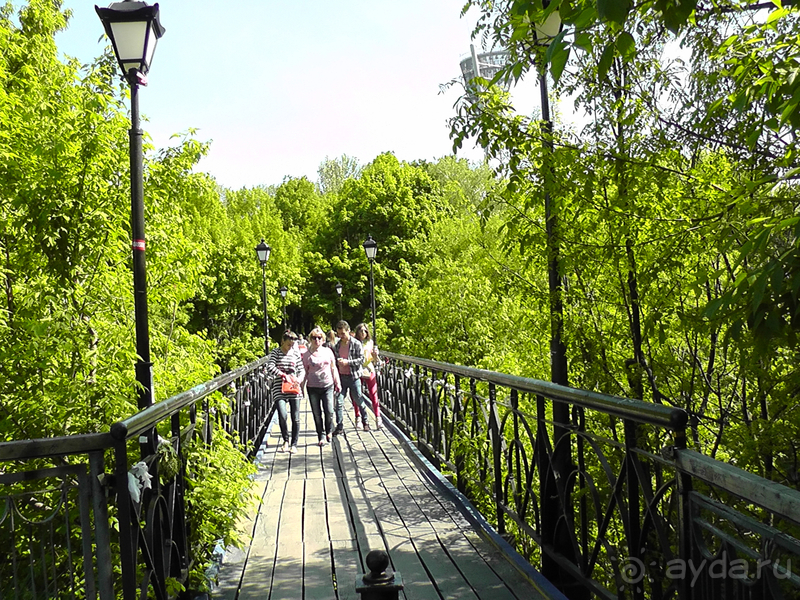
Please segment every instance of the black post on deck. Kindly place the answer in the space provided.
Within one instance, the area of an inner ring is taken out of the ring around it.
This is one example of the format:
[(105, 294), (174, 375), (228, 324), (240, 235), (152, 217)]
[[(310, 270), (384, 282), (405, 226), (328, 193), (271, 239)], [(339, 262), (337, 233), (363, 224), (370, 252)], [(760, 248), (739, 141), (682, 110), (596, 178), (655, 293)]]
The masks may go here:
[(404, 587), (400, 573), (392, 571), (389, 567), (390, 562), (388, 554), (382, 550), (372, 550), (367, 555), (365, 561), (371, 572), (356, 576), (355, 585), (356, 592), (361, 596), (361, 600), (399, 600), (399, 594)]

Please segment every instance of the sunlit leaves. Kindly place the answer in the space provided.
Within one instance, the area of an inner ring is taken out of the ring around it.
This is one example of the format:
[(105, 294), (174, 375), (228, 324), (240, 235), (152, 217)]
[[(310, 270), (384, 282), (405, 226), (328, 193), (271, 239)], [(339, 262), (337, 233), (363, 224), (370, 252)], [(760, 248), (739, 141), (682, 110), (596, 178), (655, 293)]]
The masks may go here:
[(631, 8), (630, 0), (597, 0), (597, 9), (598, 15), (601, 19), (613, 22), (620, 25), (624, 24), (629, 12)]

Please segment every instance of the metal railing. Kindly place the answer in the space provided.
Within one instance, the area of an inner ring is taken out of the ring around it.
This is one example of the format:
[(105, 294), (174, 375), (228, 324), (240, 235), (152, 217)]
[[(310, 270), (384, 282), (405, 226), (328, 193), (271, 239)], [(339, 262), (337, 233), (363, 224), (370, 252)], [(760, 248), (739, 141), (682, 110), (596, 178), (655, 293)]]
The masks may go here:
[(152, 597), (161, 600), (173, 597), (185, 583), (193, 560), (187, 532), (185, 490), (191, 467), (186, 466), (192, 442), (210, 443), (215, 428), (230, 434), (244, 453), (253, 453), (262, 439), (270, 407), (266, 357), (145, 409), (111, 426), (110, 432), (0, 443), (0, 599), (52, 598), (125, 599)]
[[(724, 598), (800, 598), (800, 580), (791, 569), (800, 570), (800, 492), (769, 481), (686, 448), (687, 414), (680, 409), (569, 388), (541, 381), (384, 352), (386, 364), (378, 373), (382, 407), (428, 458), (444, 472), (509, 542), (570, 598), (695, 599)], [(569, 423), (553, 423), (553, 403), (569, 404)]]

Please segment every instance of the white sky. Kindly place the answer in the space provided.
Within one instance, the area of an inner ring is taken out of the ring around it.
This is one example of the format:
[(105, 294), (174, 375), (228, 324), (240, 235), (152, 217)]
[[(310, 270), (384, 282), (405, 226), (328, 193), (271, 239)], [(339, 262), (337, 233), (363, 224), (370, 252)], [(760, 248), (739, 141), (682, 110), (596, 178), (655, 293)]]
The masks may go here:
[[(212, 141), (210, 155), (200, 163), (199, 169), (211, 173), (221, 185), (233, 188), (280, 183), (285, 176), (317, 178), (317, 167), (327, 157), (354, 156), (364, 165), (386, 150), (394, 152), (401, 160), (434, 159), (452, 153), (446, 120), (454, 114), (453, 105), (460, 94), (455, 88), (441, 95), (438, 86), (460, 75), (459, 61), (469, 53), (470, 34), (477, 15), (459, 16), (464, 0), (305, 0), (301, 1), (249, 0), (165, 0), (159, 3), (162, 23), (167, 30), (157, 47), (147, 86), (140, 94), (141, 113), (150, 121), (143, 125), (157, 147), (171, 145), (170, 136), (197, 127), (199, 140)], [(56, 36), (60, 51), (86, 62), (101, 53), (105, 43), (102, 25), (90, 0), (64, 0), (63, 6), (74, 11), (68, 30)], [(515, 96), (520, 110), (529, 113), (538, 108), (538, 92), (535, 83), (521, 85)], [(482, 156), (482, 150), (466, 146), (459, 154), (476, 161)]]

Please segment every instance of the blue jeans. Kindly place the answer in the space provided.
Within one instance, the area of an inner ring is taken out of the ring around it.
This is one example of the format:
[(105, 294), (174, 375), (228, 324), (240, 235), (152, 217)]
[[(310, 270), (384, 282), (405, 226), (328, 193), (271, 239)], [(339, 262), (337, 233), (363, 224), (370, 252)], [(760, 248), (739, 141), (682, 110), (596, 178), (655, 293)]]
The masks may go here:
[(350, 396), (352, 402), (356, 403), (360, 411), (360, 416), (365, 424), (367, 421), (368, 410), (361, 391), (361, 382), (359, 377), (354, 377), (351, 375), (340, 374), (342, 389), (338, 395), (336, 401), (336, 412), (337, 428), (343, 428), (344, 414), (343, 408), (345, 395), (349, 392)]
[[(324, 436), (331, 433), (333, 429), (333, 386), (325, 388), (321, 388), (307, 387), (307, 392), (313, 415), (317, 435), (319, 441), (323, 440)], [(324, 414), (324, 431), (323, 428), (323, 412)]]
[(279, 418), (279, 425), (284, 442), (289, 442), (289, 438), (287, 422), (287, 400), (290, 406), (292, 422), (291, 445), (296, 446), (298, 441), (300, 429), (300, 418), (299, 409), (300, 395), (294, 395), (290, 396), (279, 396), (276, 402), (276, 406)]

